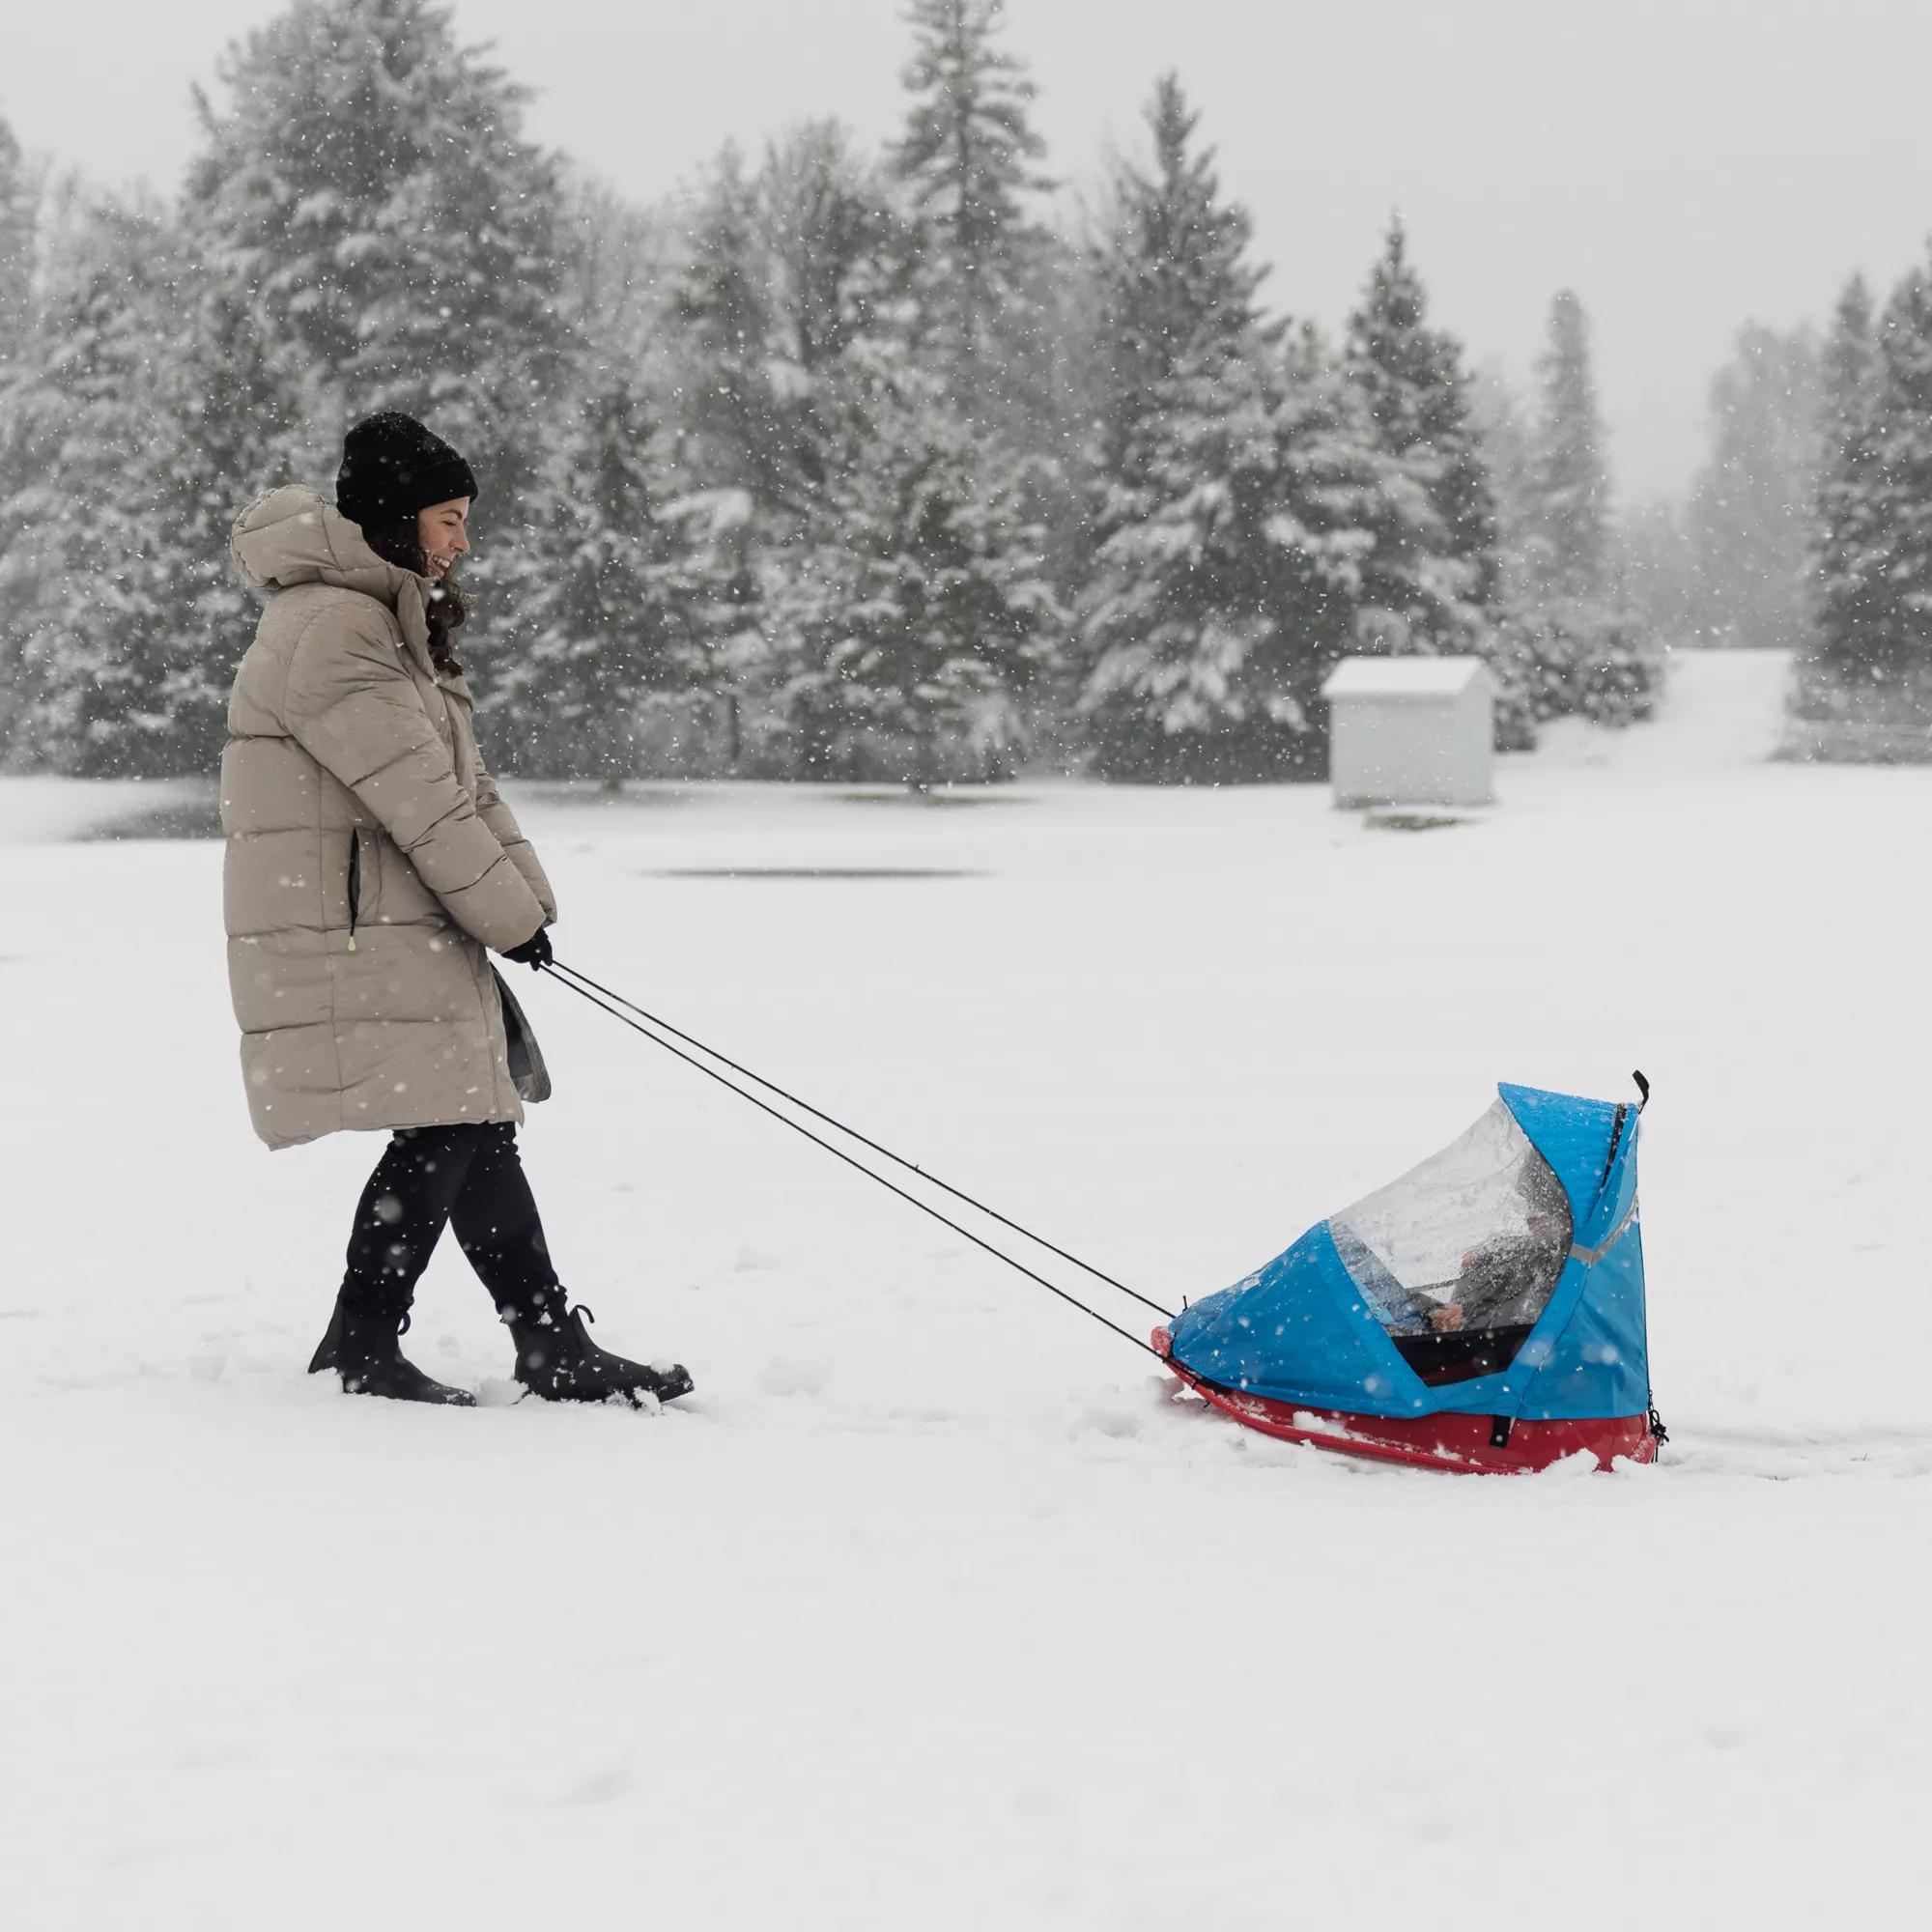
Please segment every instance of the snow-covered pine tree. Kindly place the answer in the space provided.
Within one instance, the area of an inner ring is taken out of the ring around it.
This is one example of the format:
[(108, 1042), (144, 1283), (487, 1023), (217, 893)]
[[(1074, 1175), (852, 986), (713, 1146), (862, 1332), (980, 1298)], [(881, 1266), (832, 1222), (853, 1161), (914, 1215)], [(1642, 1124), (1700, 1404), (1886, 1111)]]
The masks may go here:
[(689, 257), (676, 278), (672, 298), (680, 423), (686, 462), (703, 487), (749, 490), (762, 516), (782, 526), (807, 514), (827, 470), (818, 396), (847, 345), (868, 332), (901, 332), (904, 319), (896, 307), (908, 270), (909, 239), (880, 181), (853, 152), (848, 132), (836, 120), (804, 123), (772, 143), (755, 177), (749, 177), (736, 148), (727, 146), (715, 164), (694, 213)]
[(35, 268), (40, 186), (38, 171), (30, 164), (9, 124), (0, 117), (0, 384), (24, 350), (32, 306), (31, 293)]
[(540, 542), (544, 567), (525, 612), (526, 639), (489, 697), (517, 752), (517, 769), (549, 777), (597, 780), (612, 784), (641, 775), (644, 714), (653, 697), (690, 691), (702, 670), (689, 539), (672, 512), (678, 493), (666, 443), (635, 379), (619, 369), (588, 371), (584, 393), (550, 457), (540, 487), (546, 514)]
[[(1083, 455), (1087, 435), (1079, 254), (1038, 218), (1037, 198), (1054, 185), (1042, 166), (1046, 149), (1033, 122), (1036, 90), (1025, 61), (1005, 44), (1005, 0), (911, 0), (904, 13), (914, 43), (902, 79), (910, 97), (900, 138), (889, 149), (888, 165), (914, 237), (911, 336), (923, 360), (944, 373), (954, 409), (981, 434), (995, 439), (1025, 480), (1025, 518), (1045, 534), (1047, 572), (1063, 603), (1076, 594), (1088, 543)], [(1037, 742), (1064, 744), (1070, 667), (1033, 685), (1028, 700)]]
[(526, 498), (563, 394), (574, 344), (554, 302), (559, 281), (558, 185), (554, 162), (522, 137), (523, 90), (456, 38), (447, 8), (423, 0), (301, 0), (230, 51), (221, 68), (223, 104), (202, 100), (203, 147), (187, 182), (188, 219), (204, 262), (259, 338), (258, 363), (277, 371), (287, 430), (271, 422), (237, 492), (283, 479), (329, 484), (346, 422), (375, 410), (398, 407), (423, 418), (464, 451), (481, 479), (478, 558), (465, 577), (483, 585), (479, 625), (465, 632), (467, 661), (513, 627), (516, 581), (527, 571), (531, 506)]
[(1062, 615), (1041, 569), (1041, 531), (1027, 516), (1022, 466), (958, 413), (941, 379), (888, 343), (861, 340), (846, 352), (836, 412), (839, 431), (826, 484), (805, 528), (780, 560), (766, 603), (766, 622), (785, 674), (779, 696), (795, 733), (802, 777), (923, 783), (1006, 777), (1023, 749), (1021, 698), (1055, 639)]
[(1609, 523), (1609, 491), (1586, 312), (1575, 292), (1564, 290), (1552, 298), (1545, 348), (1537, 363), (1539, 394), (1530, 486), (1530, 524), (1524, 558), (1530, 591), (1540, 599), (1594, 600), (1605, 592)]
[(1659, 675), (1657, 644), (1623, 599), (1613, 572), (1609, 482), (1592, 362), (1587, 315), (1575, 292), (1561, 291), (1552, 300), (1546, 347), (1538, 361), (1539, 407), (1534, 423), (1526, 538), (1522, 556), (1523, 595), (1510, 616), (1517, 646), (1536, 667), (1533, 693), (1541, 716), (1576, 711), (1604, 723), (1623, 724), (1650, 716)]
[(1866, 545), (1853, 566), (1869, 590), (1866, 666), (1882, 681), (1902, 683), (1919, 699), (1932, 699), (1932, 270), (1920, 266), (1906, 273), (1885, 308), (1878, 332), (1882, 378), (1870, 418), (1871, 452), (1866, 486)]
[(1499, 370), (1489, 368), (1474, 371), (1469, 384), (1470, 421), (1479, 436), (1495, 503), (1498, 620), (1489, 629), (1480, 646), (1496, 681), (1495, 747), (1503, 751), (1533, 751), (1538, 741), (1538, 720), (1548, 712), (1538, 694), (1543, 674), (1531, 628), (1521, 620), (1525, 598), (1523, 562), (1530, 521), (1532, 447), (1528, 421), (1514, 387)]
[[(1276, 559), (1259, 519), (1215, 513), (1261, 502), (1272, 471), (1272, 388), (1264, 369), (1272, 351), (1254, 299), (1264, 273), (1247, 260), (1252, 222), (1243, 208), (1222, 198), (1212, 152), (1194, 143), (1199, 120), (1172, 72), (1161, 77), (1146, 112), (1153, 146), (1150, 169), (1124, 162), (1117, 169), (1105, 230), (1092, 254), (1098, 318), (1094, 555), (1079, 612), (1082, 652), (1089, 666), (1084, 706), (1103, 771), (1140, 776), (1211, 769), (1228, 750), (1226, 735), (1251, 724), (1241, 674), (1254, 642), (1272, 633), (1264, 586)], [(1231, 469), (1247, 469), (1245, 492), (1232, 489)]]
[(907, 321), (916, 237), (898, 211), (891, 185), (855, 150), (849, 129), (834, 118), (800, 122), (768, 145), (755, 185), (756, 224), (766, 265), (776, 349), (791, 372), (790, 386), (809, 395), (852, 342), (866, 335), (903, 333)]
[(0, 524), (14, 538), (0, 558), (0, 653), (11, 667), (9, 762), (88, 776), (144, 776), (177, 769), (166, 696), (168, 650), (183, 618), (175, 587), (179, 515), (172, 494), (174, 427), (156, 402), (177, 343), (178, 239), (163, 213), (152, 207), (71, 204), (46, 267), (41, 322), (9, 386), (10, 491), (0, 505)]
[(770, 144), (754, 176), (727, 147), (704, 185), (688, 227), (689, 249), (671, 288), (671, 397), (681, 467), (690, 480), (700, 613), (711, 665), (729, 719), (732, 766), (772, 775), (788, 771), (792, 738), (778, 726), (789, 703), (779, 687), (795, 668), (769, 650), (760, 609), (765, 585), (789, 582), (826, 532), (826, 491), (856, 447), (844, 418), (849, 358), (859, 347), (902, 348), (908, 331), (912, 236), (890, 188), (835, 120), (794, 126)]
[(1811, 633), (1813, 518), (1821, 465), (1819, 345), (1808, 326), (1784, 333), (1748, 324), (1737, 338), (1731, 361), (1711, 384), (1711, 457), (1693, 484), (1687, 518), (1703, 596), (1698, 628), (1706, 642), (1800, 650)]
[(1253, 226), (1245, 209), (1222, 198), (1212, 151), (1195, 143), (1200, 115), (1189, 105), (1176, 73), (1160, 77), (1145, 114), (1153, 144), (1151, 171), (1124, 162), (1117, 171), (1107, 236), (1094, 251), (1102, 337), (1100, 362), (1105, 372), (1098, 414), (1098, 464), (1107, 481), (1130, 484), (1146, 456), (1142, 438), (1149, 420), (1172, 401), (1172, 384), (1182, 371), (1212, 370), (1267, 346), (1256, 296), (1266, 271), (1248, 261)]
[(1880, 528), (1879, 427), (1887, 366), (1879, 345), (1870, 292), (1861, 276), (1854, 276), (1841, 294), (1824, 351), (1820, 432), (1823, 453), (1815, 508), (1816, 629), (1807, 684), (1817, 674), (1847, 690), (1880, 679), (1893, 653), (1887, 633), (1889, 618)]
[[(1347, 368), (1311, 326), (1292, 335), (1283, 366), (1286, 382), (1274, 416), (1278, 503), (1264, 529), (1286, 558), (1280, 585), (1283, 618), (1271, 649), (1256, 662), (1272, 676), (1271, 715), (1294, 723), (1296, 752), (1325, 768), (1328, 716), (1319, 693), (1327, 673), (1344, 655), (1407, 644), (1414, 639), (1406, 626), (1389, 638), (1390, 585), (1378, 553), (1390, 547), (1400, 555), (1422, 559), (1440, 526), (1434, 507), (1404, 463), (1390, 457)], [(1463, 600), (1468, 567), (1457, 558), (1433, 557), (1408, 567), (1406, 590), (1436, 638), (1485, 639), (1480, 612)]]
[(1473, 371), (1468, 385), (1469, 420), (1479, 438), (1492, 489), (1497, 537), (1497, 560), (1501, 596), (1506, 600), (1520, 588), (1520, 559), (1529, 516), (1532, 456), (1531, 434), (1521, 398), (1505, 375), (1493, 366)]
[(679, 404), (685, 452), (695, 475), (708, 487), (744, 488), (764, 503), (799, 508), (791, 453), (792, 426), (784, 421), (786, 403), (773, 383), (770, 269), (760, 239), (756, 192), (736, 144), (727, 144), (713, 162), (693, 214), (689, 257), (675, 280), (670, 314), (679, 332)]
[[(14, 759), (149, 775), (210, 772), (219, 752), (232, 664), (209, 639), (241, 635), (247, 604), (227, 561), (227, 525), (274, 404), (269, 387), (251, 380), (258, 359), (256, 331), (229, 306), (229, 318), (181, 228), (159, 208), (91, 203), (71, 185), (51, 198), (46, 249), (37, 243), (39, 182), (29, 169), (0, 183), (0, 203), (17, 213), (0, 226), (25, 253), (19, 298), (35, 311), (22, 316), (12, 372), (0, 361), (0, 501), (13, 504), (0, 558), (0, 745), (12, 736)], [(76, 569), (88, 526), (99, 521), (108, 570)], [(42, 289), (24, 286), (44, 252)]]
[[(39, 184), (9, 125), (0, 118), (0, 504), (9, 500), (32, 473), (34, 465), (28, 449), (29, 424), (25, 415), (29, 370), (34, 355), (34, 284), (37, 265)], [(7, 609), (18, 609), (32, 592), (24, 531), (13, 526), (0, 526), (0, 759), (4, 759), (14, 734), (15, 652), (21, 640), (4, 615)]]
[(570, 173), (564, 180), (558, 218), (563, 277), (557, 306), (581, 346), (594, 357), (618, 358), (638, 368), (663, 363), (662, 346), (668, 337), (673, 239), (666, 211), (636, 205), (603, 185)]
[(1883, 362), (1878, 351), (1872, 296), (1862, 274), (1854, 274), (1841, 293), (1820, 358), (1820, 432), (1826, 462), (1857, 440), (1866, 428), (1883, 381)]
[(1480, 432), (1471, 416), (1470, 385), (1461, 345), (1453, 335), (1429, 325), (1426, 290), (1409, 257), (1406, 228), (1397, 216), (1349, 326), (1345, 366), (1363, 397), (1381, 448), (1423, 492), (1435, 527), (1395, 506), (1395, 523), (1383, 532), (1376, 568), (1383, 581), (1375, 594), (1401, 620), (1414, 648), (1437, 650), (1476, 645), (1497, 610), (1500, 586), (1496, 508)]
[(1350, 638), (1385, 473), (1357, 396), (1307, 332), (1283, 354), (1279, 329), (1261, 319), (1246, 211), (1223, 198), (1210, 152), (1196, 145), (1198, 118), (1171, 74), (1159, 83), (1149, 110), (1153, 163), (1118, 171), (1110, 221), (1093, 264), (1100, 309), (1099, 364), (1107, 373), (1097, 411), (1095, 559), (1080, 611), (1080, 648), (1090, 668), (1083, 701), (1099, 768), (1111, 776), (1204, 781), (1272, 776), (1318, 768), (1322, 745), (1317, 697), (1321, 677)]
[(253, 298), (203, 254), (195, 227), (185, 223), (169, 289), (168, 350), (157, 368), (152, 403), (161, 429), (151, 457), (164, 497), (173, 614), (156, 639), (170, 772), (208, 775), (215, 769), (226, 733), (226, 710), (235, 664), (258, 614), (257, 600), (236, 577), (229, 555), (229, 531), (238, 509), (257, 491), (289, 476), (282, 460), (298, 442), (302, 389), (281, 346), (264, 333)]
[(951, 380), (953, 398), (969, 414), (980, 417), (1010, 389), (1013, 358), (1029, 359), (1037, 350), (1038, 315), (1029, 296), (1033, 265), (1046, 240), (1027, 212), (1027, 198), (1052, 185), (1037, 166), (1046, 151), (1030, 119), (1036, 90), (1021, 61), (999, 45), (1005, 0), (911, 0), (905, 16), (914, 34), (914, 52), (902, 78), (912, 98), (903, 133), (892, 151), (892, 165), (923, 230), (922, 290), (926, 331)]

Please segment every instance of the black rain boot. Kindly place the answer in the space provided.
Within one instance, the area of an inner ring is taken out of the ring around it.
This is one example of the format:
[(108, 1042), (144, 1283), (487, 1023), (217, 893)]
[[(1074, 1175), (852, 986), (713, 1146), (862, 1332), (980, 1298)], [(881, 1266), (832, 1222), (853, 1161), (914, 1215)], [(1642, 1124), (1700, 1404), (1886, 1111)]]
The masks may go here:
[(308, 1367), (310, 1375), (332, 1369), (339, 1375), (344, 1391), (404, 1401), (452, 1406), (474, 1406), (475, 1398), (467, 1391), (439, 1383), (401, 1355), (400, 1337), (410, 1324), (409, 1313), (371, 1313), (344, 1293), (339, 1293), (328, 1327)]
[(518, 1351), (513, 1375), (528, 1391), (548, 1401), (604, 1402), (615, 1397), (640, 1407), (639, 1395), (647, 1394), (664, 1404), (690, 1393), (695, 1385), (682, 1364), (660, 1372), (601, 1350), (588, 1336), (585, 1324), (595, 1317), (582, 1304), (565, 1311), (560, 1293), (526, 1319), (514, 1315), (506, 1319)]

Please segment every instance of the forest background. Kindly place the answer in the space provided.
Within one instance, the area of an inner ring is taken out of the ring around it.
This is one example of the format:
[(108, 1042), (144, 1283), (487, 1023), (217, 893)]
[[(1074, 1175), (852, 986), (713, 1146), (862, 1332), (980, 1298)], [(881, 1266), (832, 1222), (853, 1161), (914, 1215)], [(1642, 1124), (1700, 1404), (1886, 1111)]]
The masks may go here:
[(733, 776), (932, 782), (1056, 772), (1175, 782), (1320, 776), (1326, 756), (1322, 677), (1349, 653), (1478, 652), (1497, 673), (1499, 742), (1527, 748), (1542, 721), (1571, 711), (1619, 724), (1649, 715), (1672, 646), (1744, 643), (1789, 648), (1805, 749), (1919, 746), (1932, 700), (1932, 281), (1914, 270), (1882, 305), (1854, 278), (1826, 330), (1745, 327), (1712, 387), (1710, 457), (1686, 500), (1616, 514), (1581, 301), (1554, 289), (1532, 391), (1471, 371), (1463, 346), (1433, 322), (1417, 248), (1393, 212), (1340, 337), (1263, 306), (1249, 223), (1179, 74), (1151, 76), (1143, 138), (1069, 218), (1035, 120), (1024, 53), (997, 0), (913, 0), (899, 137), (873, 155), (834, 119), (800, 119), (753, 155), (730, 147), (658, 205), (628, 203), (524, 138), (522, 90), (427, 0), (301, 0), (220, 61), (189, 173), (173, 198), (108, 194), (26, 155), (0, 121), (0, 762), (92, 776), (208, 772), (253, 606), (227, 564), (227, 525), (256, 490), (294, 480), (328, 489), (344, 426), (377, 408), (407, 408), (460, 445), (484, 480), (463, 643), (503, 768), (536, 777)]

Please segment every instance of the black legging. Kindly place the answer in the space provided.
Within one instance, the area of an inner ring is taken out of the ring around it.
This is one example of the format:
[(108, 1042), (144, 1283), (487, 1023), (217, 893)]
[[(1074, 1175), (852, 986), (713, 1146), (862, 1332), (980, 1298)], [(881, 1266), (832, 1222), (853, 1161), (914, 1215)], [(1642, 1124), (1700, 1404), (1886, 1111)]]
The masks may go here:
[(373, 1314), (402, 1318), (446, 1223), (453, 1223), (459, 1243), (505, 1320), (530, 1320), (561, 1297), (536, 1207), (516, 1148), (513, 1123), (434, 1125), (397, 1131), (378, 1163), (357, 1206), (343, 1293)]

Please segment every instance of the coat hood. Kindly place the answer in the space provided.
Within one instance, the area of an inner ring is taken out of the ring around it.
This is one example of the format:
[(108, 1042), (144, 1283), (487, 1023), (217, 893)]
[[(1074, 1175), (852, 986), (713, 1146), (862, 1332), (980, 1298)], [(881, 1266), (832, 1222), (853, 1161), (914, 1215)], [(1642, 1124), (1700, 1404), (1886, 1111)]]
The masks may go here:
[(376, 555), (358, 527), (310, 487), (287, 486), (268, 492), (244, 508), (232, 528), (231, 554), (241, 575), (253, 587), (280, 590), (313, 582), (360, 591), (395, 609), (407, 585), (415, 584), (419, 596), (424, 580)]
[[(368, 544), (360, 528), (312, 489), (302, 486), (284, 486), (259, 497), (236, 519), (231, 537), (231, 554), (241, 575), (253, 587), (276, 591), (318, 583), (366, 594), (395, 611), (405, 641), (428, 675), (436, 676), (430, 654), (426, 612), (430, 580), (384, 560)], [(439, 679), (469, 697), (469, 687), (458, 677)]]

